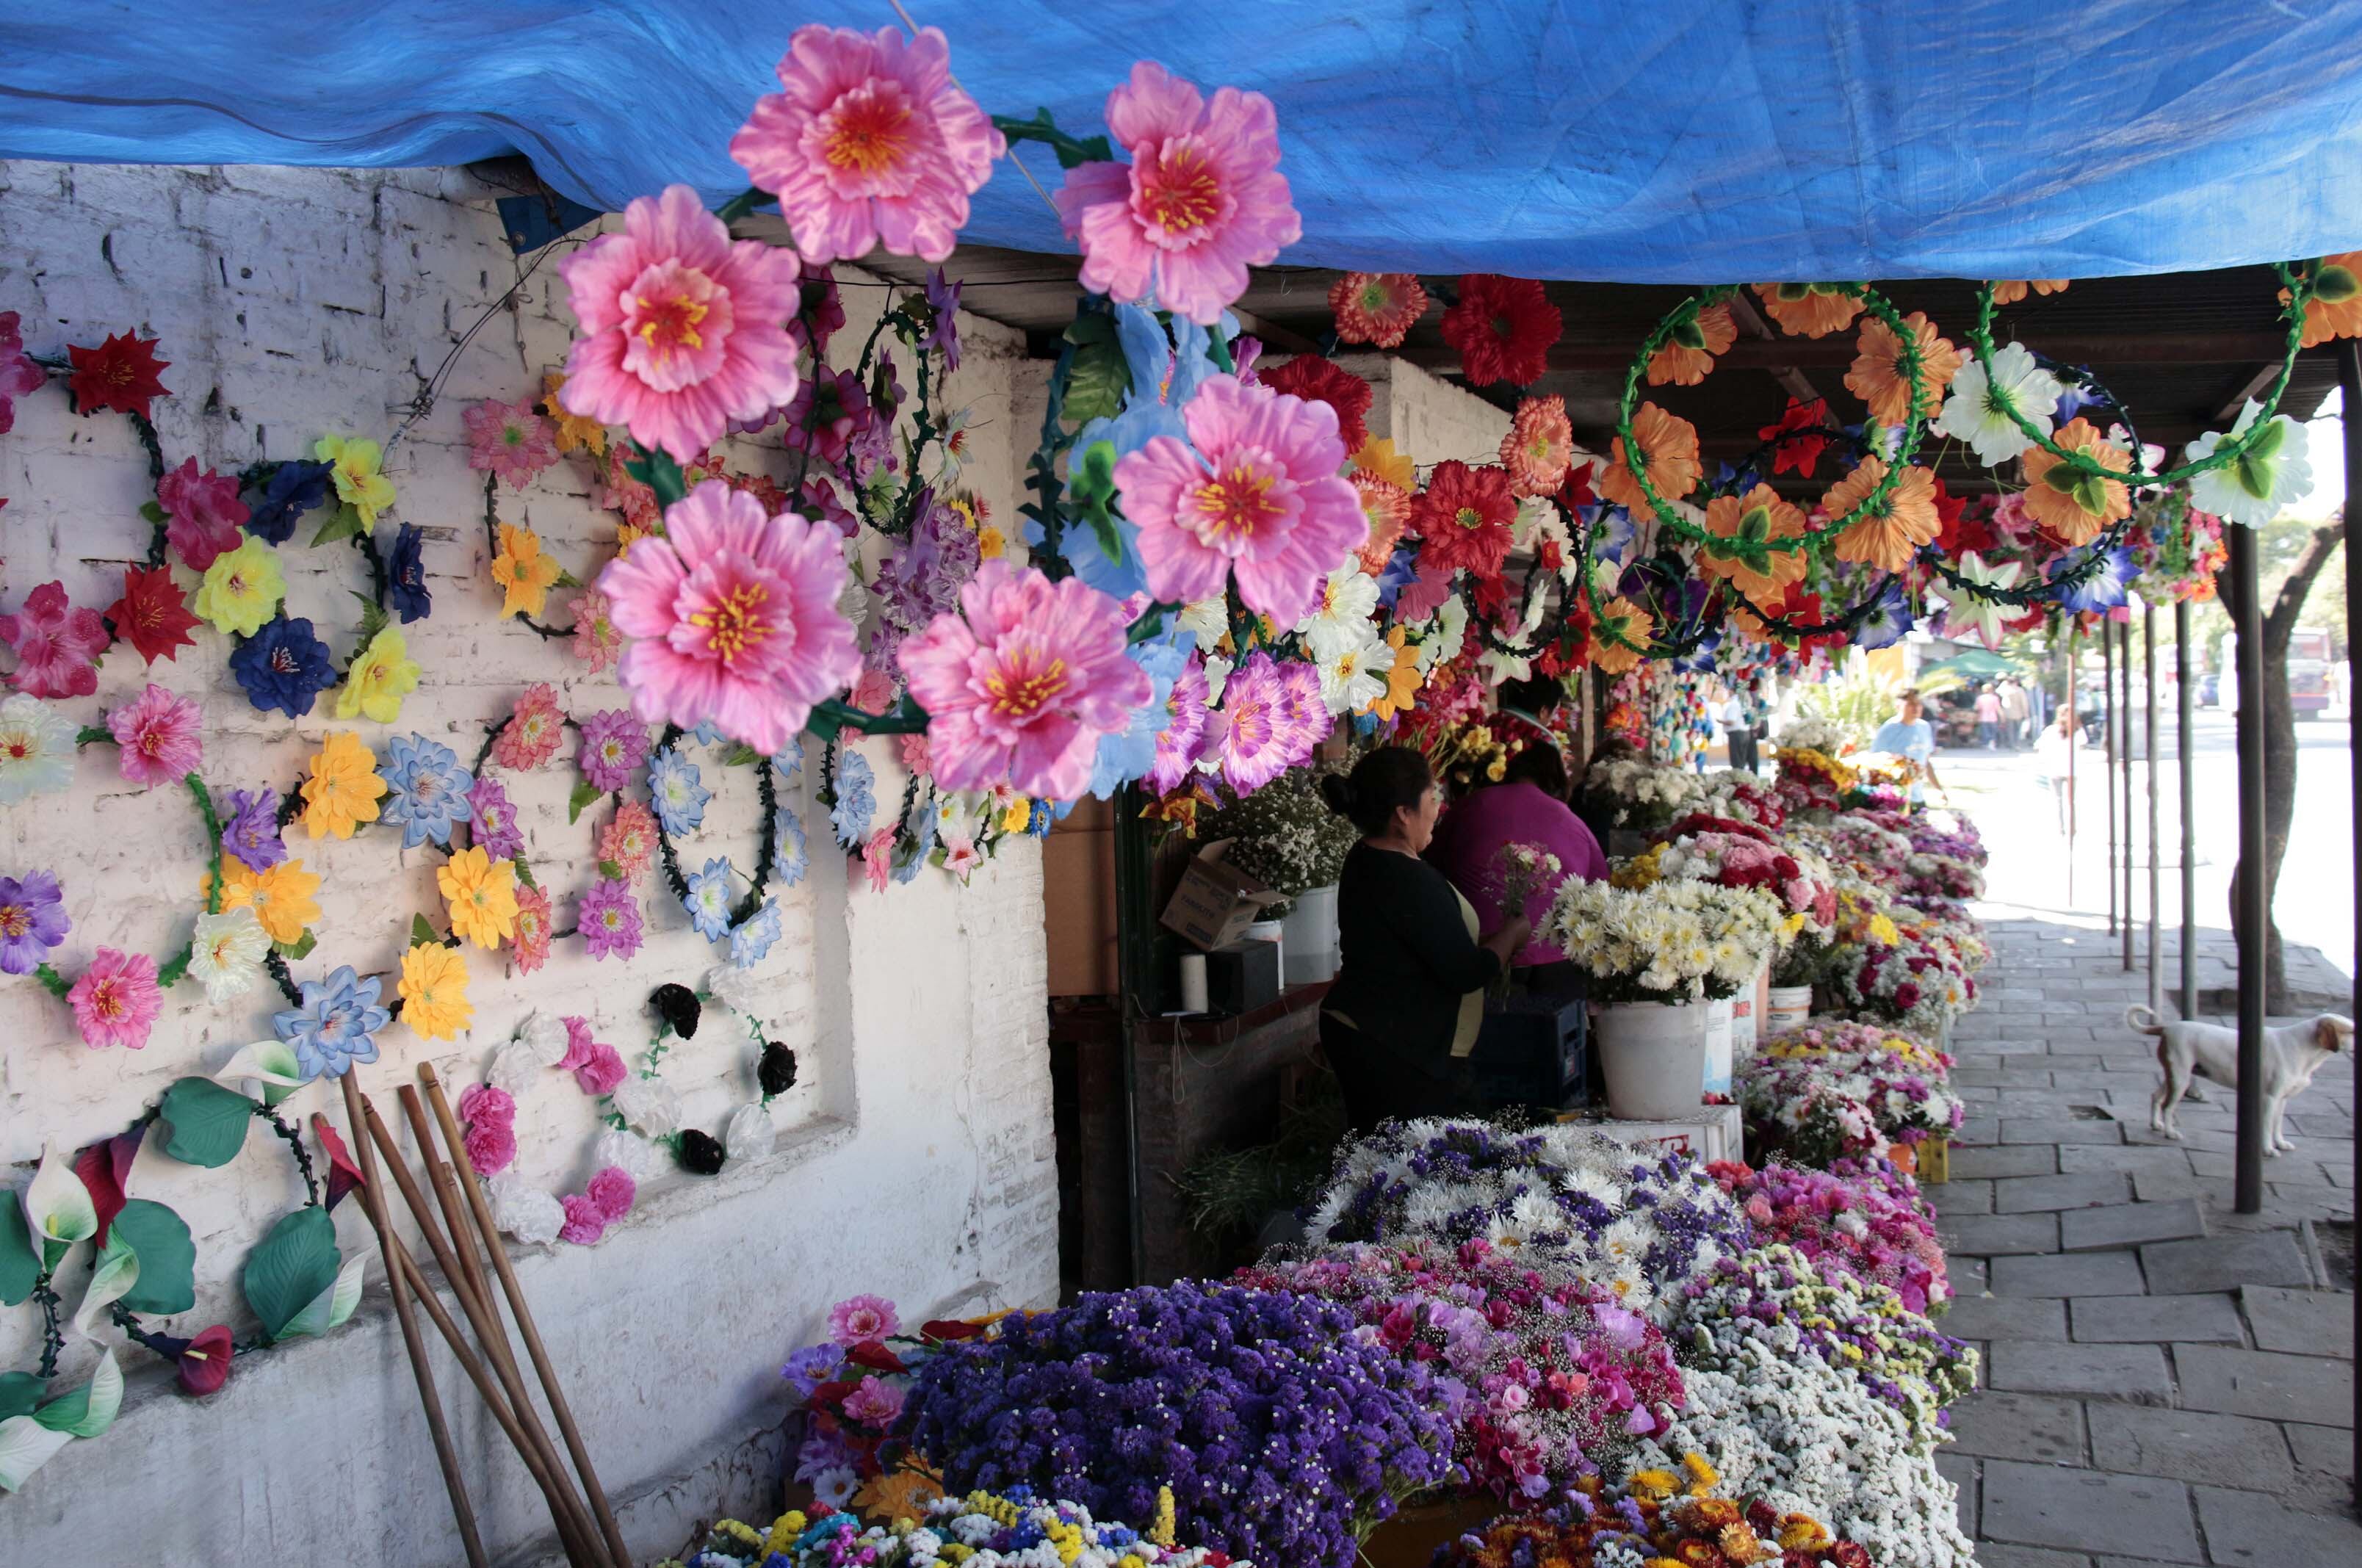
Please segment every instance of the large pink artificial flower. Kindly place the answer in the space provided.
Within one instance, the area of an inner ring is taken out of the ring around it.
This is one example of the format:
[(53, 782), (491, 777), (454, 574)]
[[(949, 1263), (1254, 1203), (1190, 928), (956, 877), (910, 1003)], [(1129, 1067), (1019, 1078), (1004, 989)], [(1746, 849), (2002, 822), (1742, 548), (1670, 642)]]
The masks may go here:
[(1193, 773), (1207, 730), (1209, 683), (1202, 656), (1193, 651), (1172, 688), (1168, 702), (1168, 723), (1156, 738), (1149, 781), (1158, 795), (1169, 794)]
[(861, 668), (855, 634), (836, 603), (848, 578), (839, 534), (790, 513), (767, 518), (758, 499), (710, 480), (668, 511), (664, 536), (642, 538), (604, 569), (596, 586), (608, 598), (613, 623), (631, 641), (619, 660), (619, 675), (642, 719), (694, 728), (707, 722), (766, 756), (778, 753), (803, 728), (814, 703), (846, 687)]
[(911, 692), (930, 715), (930, 756), (941, 790), (984, 790), (1004, 782), (1021, 794), (1052, 800), (1075, 799), (1087, 788), (1099, 736), (1122, 731), (1153, 696), (1152, 679), (1127, 654), (1126, 625), (1118, 602), (1073, 577), (1054, 583), (1040, 571), (988, 560), (960, 591), (961, 613), (944, 613), (903, 645), (900, 661)]
[(111, 643), (104, 620), (96, 610), (72, 607), (61, 581), (51, 581), (34, 588), (17, 614), (0, 614), (0, 637), (17, 653), (17, 664), (8, 678), (17, 690), (38, 697), (54, 698), (88, 696), (95, 692), (97, 682), (96, 658)]
[(190, 458), (178, 469), (166, 473), (157, 484), (157, 501), (168, 517), (166, 538), (177, 558), (192, 570), (203, 573), (219, 555), (237, 548), (243, 541), (243, 529), (251, 511), (239, 498), (239, 479), (208, 470), (200, 473), (195, 458)]
[(1125, 302), (1148, 299), (1209, 328), (1247, 288), (1250, 266), (1265, 265), (1301, 237), (1301, 224), (1279, 163), (1275, 110), (1267, 96), (1224, 86), (1208, 103), (1194, 84), (1171, 76), (1158, 63), (1139, 61), (1127, 83), (1109, 93), (1105, 117), (1112, 137), (1131, 156), (1131, 163), (1086, 162), (1069, 171), (1054, 199), (1065, 230), (1082, 246), (1082, 286)]
[(860, 865), (873, 891), (884, 893), (889, 886), (896, 838), (895, 828), (880, 827), (872, 833), (863, 845)]
[(799, 383), (796, 342), (788, 329), (800, 300), (800, 263), (795, 252), (753, 241), (732, 242), (723, 220), (703, 209), (690, 187), (675, 184), (659, 198), (636, 197), (626, 209), (624, 233), (604, 235), (560, 264), (581, 334), (570, 351), (559, 398), (568, 413), (625, 427), (642, 447), (661, 447), (680, 463), (691, 463), (723, 435), (730, 418), (753, 420), (793, 398)]
[[(1223, 725), (1220, 746), (1222, 774), (1233, 791), (1242, 796), (1260, 788), (1289, 767), (1308, 759), (1330, 726), (1330, 719), (1319, 696), (1318, 668), (1299, 662), (1279, 665), (1265, 653), (1256, 652), (1228, 679), (1223, 696)], [(1304, 670), (1309, 677), (1308, 682), (1293, 674)]]
[(24, 352), (18, 312), (0, 312), (0, 436), (13, 429), (15, 399), (39, 390), (46, 381), (46, 371)]
[(1233, 569), (1243, 602), (1286, 627), (1304, 619), (1318, 602), (1329, 574), (1367, 538), (1368, 523), (1353, 486), (1338, 473), (1346, 458), (1333, 407), (1217, 375), (1209, 378), (1183, 412), (1189, 442), (1158, 436), (1118, 462), (1115, 476), (1125, 516), (1140, 527), (1138, 545), (1150, 591), (1165, 602), (1188, 602), (1220, 595)]
[(950, 254), (969, 215), (969, 196), (988, 180), (992, 160), (1007, 152), (1005, 138), (950, 75), (946, 38), (937, 28), (921, 28), (913, 39), (891, 26), (870, 34), (812, 24), (798, 28), (776, 71), (786, 92), (759, 98), (749, 120), (733, 138), (729, 152), (759, 187), (777, 194), (796, 246), (809, 265), (859, 259), (881, 242), (889, 252), (941, 261)]
[(901, 1332), (897, 1309), (889, 1299), (864, 1293), (837, 1303), (829, 1313), (829, 1331), (832, 1341), (847, 1351), (865, 1344), (876, 1344)]
[(106, 723), (118, 745), (122, 777), (146, 789), (177, 782), (202, 766), (200, 706), (193, 700), (184, 699), (150, 683), (137, 700), (108, 713)]
[(112, 947), (100, 947), (88, 969), (72, 985), (67, 996), (84, 1043), (94, 1050), (119, 1045), (127, 1049), (143, 1049), (160, 1010), (162, 999), (154, 961), (143, 953), (127, 955)]

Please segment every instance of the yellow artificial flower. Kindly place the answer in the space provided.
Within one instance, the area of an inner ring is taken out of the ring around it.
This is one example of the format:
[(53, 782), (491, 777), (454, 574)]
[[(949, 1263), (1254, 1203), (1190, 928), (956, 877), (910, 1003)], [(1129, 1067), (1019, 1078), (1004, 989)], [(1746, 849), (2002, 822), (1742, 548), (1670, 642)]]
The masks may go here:
[(1010, 804), (1005, 812), (1000, 823), (1001, 831), (1006, 834), (1015, 834), (1024, 832), (1030, 823), (1032, 809), (1032, 802), (1028, 800), (1021, 798)]
[(379, 801), (388, 788), (376, 770), (376, 760), (370, 749), (350, 732), (331, 732), (310, 762), (310, 776), (300, 786), (305, 805), (302, 820), (314, 840), (330, 834), (340, 839), (350, 839), (357, 826), (380, 819)]
[(1659, 1469), (1644, 1469), (1633, 1472), (1628, 1480), (1628, 1487), (1635, 1496), (1644, 1500), (1661, 1502), (1673, 1495), (1680, 1485), (1679, 1480), (1672, 1472)]
[(264, 540), (249, 536), (235, 549), (217, 556), (206, 569), (191, 604), (192, 612), (224, 632), (251, 637), (274, 616), (285, 595), (285, 585), (275, 550)]
[(617, 559), (626, 556), (634, 544), (651, 531), (626, 522), (617, 525)]
[(1717, 1489), (1721, 1479), (1718, 1471), (1703, 1456), (1694, 1452), (1685, 1452), (1682, 1459), (1682, 1465), (1689, 1479), (1688, 1489), (1692, 1496), (1702, 1496)]
[(403, 955), (397, 989), (403, 1004), (402, 1020), (425, 1040), (450, 1040), (472, 1022), (473, 1010), (468, 995), (468, 972), (461, 954), (435, 942), (412, 946)]
[(452, 933), (490, 950), (513, 936), (517, 913), (513, 863), (505, 859), (493, 862), (480, 846), (457, 852), (437, 872), (438, 885), (447, 905)]
[(491, 578), (505, 590), (502, 617), (520, 614), (538, 617), (544, 611), (548, 589), (557, 582), (561, 571), (555, 559), (544, 554), (537, 535), (529, 528), (502, 523), (499, 529), (500, 548), (491, 563)]
[(1386, 642), (1396, 656), (1386, 677), (1387, 690), (1365, 709), (1382, 721), (1408, 711), (1413, 706), (1424, 678), (1418, 668), (1417, 657), (1407, 655), (1405, 629), (1397, 624), (1387, 632)]
[(560, 372), (545, 373), (543, 406), (556, 426), (556, 447), (561, 454), (582, 448), (597, 456), (604, 456), (608, 438), (606, 429), (596, 420), (570, 413), (560, 397), (566, 378)]
[(1398, 487), (1407, 494), (1418, 490), (1415, 464), (1407, 454), (1397, 454), (1390, 438), (1371, 437), (1352, 454), (1351, 461), (1356, 469)]
[(383, 453), (378, 442), (362, 438), (325, 436), (315, 444), (315, 458), (333, 464), (333, 480), (339, 501), (353, 506), (365, 527), (373, 526), (380, 513), (392, 505), (397, 496), (392, 482), (379, 470)]
[(350, 666), (337, 696), (335, 717), (348, 720), (360, 715), (377, 723), (391, 723), (399, 717), (403, 697), (416, 688), (421, 675), (420, 666), (407, 657), (406, 639), (398, 627), (389, 625), (381, 629)]
[(996, 525), (986, 525), (979, 527), (977, 534), (980, 559), (998, 559), (1003, 557), (1006, 547), (1005, 536)]
[[(250, 906), (264, 932), (273, 943), (292, 944), (299, 941), (306, 926), (321, 918), (322, 911), (314, 897), (323, 878), (306, 872), (301, 860), (289, 860), (266, 869), (254, 869), (235, 856), (224, 854), (221, 912)], [(209, 875), (201, 878), (201, 895), (211, 898)]]

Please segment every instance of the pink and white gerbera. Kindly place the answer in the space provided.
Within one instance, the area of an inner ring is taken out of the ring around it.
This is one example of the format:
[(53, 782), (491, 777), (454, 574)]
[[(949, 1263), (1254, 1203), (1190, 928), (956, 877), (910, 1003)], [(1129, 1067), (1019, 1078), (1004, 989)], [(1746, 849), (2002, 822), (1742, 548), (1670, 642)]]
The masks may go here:
[(126, 779), (145, 789), (177, 782), (202, 766), (201, 712), (198, 704), (150, 682), (138, 699), (109, 712), (105, 722), (118, 746), (120, 773)]
[(1300, 661), (1281, 665), (1259, 650), (1231, 675), (1224, 690), (1220, 752), (1223, 778), (1241, 797), (1264, 786), (1287, 768), (1307, 760), (1333, 723), (1319, 697), (1318, 669)]
[(637, 197), (626, 208), (624, 232), (602, 236), (560, 264), (581, 334), (570, 352), (559, 399), (571, 414), (625, 427), (643, 447), (660, 447), (683, 464), (692, 462), (723, 434), (731, 419), (754, 420), (792, 399), (799, 384), (796, 343), (789, 330), (800, 300), (800, 262), (793, 251), (752, 241), (733, 242), (722, 219), (704, 210), (691, 188), (675, 184), (657, 198)]
[(767, 518), (759, 500), (718, 480), (701, 483), (666, 513), (666, 533), (642, 538), (604, 569), (596, 587), (609, 598), (611, 621), (630, 641), (617, 668), (640, 719), (692, 728), (711, 719), (725, 734), (767, 756), (778, 752), (804, 727), (812, 704), (845, 688), (861, 668), (854, 631), (837, 604), (848, 579), (840, 535), (791, 513)]
[(1168, 722), (1156, 739), (1149, 782), (1158, 795), (1168, 794), (1190, 776), (1200, 755), (1207, 731), (1209, 682), (1202, 656), (1193, 650), (1172, 689), (1168, 701)]
[(1355, 489), (1338, 473), (1346, 457), (1333, 407), (1218, 374), (1209, 378), (1182, 412), (1189, 441), (1158, 436), (1118, 462), (1115, 476), (1125, 516), (1139, 527), (1138, 544), (1149, 590), (1159, 601), (1183, 602), (1220, 596), (1233, 569), (1243, 602), (1286, 627), (1303, 619), (1319, 601), (1330, 572), (1365, 541), (1369, 526)]
[(763, 96), (730, 144), (730, 153), (760, 188), (776, 193), (796, 245), (812, 265), (861, 258), (881, 241), (889, 251), (940, 261), (948, 257), (969, 214), (969, 196), (988, 180), (992, 160), (1006, 152), (1006, 140), (975, 103), (951, 78), (945, 36), (936, 28), (921, 28), (914, 39), (891, 26), (870, 34), (812, 24), (798, 28), (776, 71), (786, 92)]
[(987, 790), (1004, 783), (1020, 795), (1055, 800), (1078, 798), (1087, 787), (1099, 737), (1127, 729), (1133, 712), (1152, 701), (1153, 686), (1149, 675), (1126, 655), (1126, 623), (1119, 602), (1073, 577), (1054, 583), (1040, 571), (988, 560), (960, 591), (961, 613), (945, 613), (901, 646), (900, 666), (912, 693), (930, 714), (930, 753), (939, 790)]
[(1141, 61), (1107, 100), (1106, 120), (1113, 139), (1131, 155), (1131, 164), (1088, 161), (1071, 170), (1054, 199), (1065, 229), (1084, 251), (1080, 282), (1125, 303), (1148, 299), (1202, 326), (1212, 326), (1248, 286), (1250, 266), (1267, 264), (1302, 235), (1287, 181), (1276, 171), (1280, 158), (1275, 107), (1265, 95), (1223, 86), (1207, 103), (1196, 86), (1151, 61)]

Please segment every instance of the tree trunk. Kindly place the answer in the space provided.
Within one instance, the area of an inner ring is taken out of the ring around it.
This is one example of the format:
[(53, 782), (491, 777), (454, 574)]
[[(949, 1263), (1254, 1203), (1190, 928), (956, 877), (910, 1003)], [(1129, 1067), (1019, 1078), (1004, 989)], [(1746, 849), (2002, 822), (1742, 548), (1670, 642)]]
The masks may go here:
[[(2287, 666), (2288, 652), (2296, 624), (2313, 582), (2343, 536), (2342, 522), (2334, 522), (2314, 530), (2261, 622), (2261, 644), (2265, 829), (2266, 929), (2263, 935), (2268, 1013), (2286, 1012), (2290, 1005), (2281, 937), (2271, 911), (2291, 829), (2296, 790), (2298, 753)], [(2238, 928), (2239, 889), (2247, 869), (2243, 863), (2235, 867), (2232, 881), (2232, 926), (2245, 961), (2249, 935)], [(2241, 708), (2237, 717), (2241, 735), (2259, 717)]]

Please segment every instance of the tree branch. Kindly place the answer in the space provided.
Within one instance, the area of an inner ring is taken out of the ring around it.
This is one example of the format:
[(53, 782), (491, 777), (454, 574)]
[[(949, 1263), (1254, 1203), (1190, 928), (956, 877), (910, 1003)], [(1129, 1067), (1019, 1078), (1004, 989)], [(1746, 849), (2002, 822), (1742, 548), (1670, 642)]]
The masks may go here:
[(2317, 576), (2343, 537), (2343, 522), (2331, 522), (2314, 529), (2301, 554), (2291, 567), (2262, 624), (2263, 645), (2267, 652), (2276, 650), (2284, 655), (2300, 613)]

